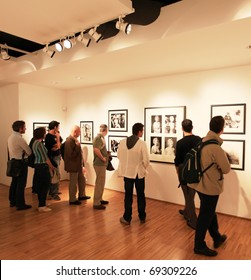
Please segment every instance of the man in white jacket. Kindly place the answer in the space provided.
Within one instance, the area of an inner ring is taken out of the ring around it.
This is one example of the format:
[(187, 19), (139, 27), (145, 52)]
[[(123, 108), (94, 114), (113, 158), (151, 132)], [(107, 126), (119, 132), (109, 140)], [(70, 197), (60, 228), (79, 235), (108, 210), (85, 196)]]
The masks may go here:
[(143, 136), (144, 130), (144, 125), (140, 123), (135, 123), (132, 128), (133, 135), (125, 139), (120, 142), (117, 154), (119, 161), (118, 172), (119, 176), (124, 177), (125, 199), (124, 197), (124, 215), (120, 219), (121, 224), (129, 225), (131, 221), (132, 217), (133, 190), (134, 184), (136, 189), (137, 196), (138, 214), (141, 223), (144, 223), (146, 218), (146, 214), (145, 210), (146, 206), (145, 195), (145, 176), (147, 172), (147, 168), (149, 165), (149, 155), (147, 149), (146, 143), (139, 138)]

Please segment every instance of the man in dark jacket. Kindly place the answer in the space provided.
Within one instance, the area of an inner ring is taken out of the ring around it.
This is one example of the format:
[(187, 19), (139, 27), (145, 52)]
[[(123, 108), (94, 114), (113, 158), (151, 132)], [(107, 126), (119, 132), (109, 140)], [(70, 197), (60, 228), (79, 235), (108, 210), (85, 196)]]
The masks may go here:
[[(175, 166), (178, 174), (179, 165), (180, 166), (184, 161), (185, 157), (187, 153), (201, 141), (201, 139), (199, 136), (193, 135), (192, 131), (193, 127), (192, 121), (190, 119), (186, 119), (182, 121), (182, 128), (184, 136), (184, 137), (177, 142), (176, 147)], [(185, 205), (184, 210), (179, 209), (179, 213), (184, 216), (185, 220), (187, 220), (187, 225), (194, 229), (196, 228), (197, 218), (195, 210), (195, 205), (194, 201), (195, 191), (196, 190), (192, 189), (185, 184), (181, 184), (181, 186), (183, 193), (185, 201)]]
[[(86, 200), (90, 198), (90, 196), (86, 196), (85, 191), (86, 182), (84, 175), (84, 161), (83, 161), (81, 145), (77, 138), (80, 136), (80, 127), (75, 125), (72, 129), (69, 137), (67, 137), (65, 144), (64, 157), (65, 171), (69, 172), (69, 205), (80, 205), (82, 200)], [(77, 189), (78, 185), (78, 200), (76, 197)]]

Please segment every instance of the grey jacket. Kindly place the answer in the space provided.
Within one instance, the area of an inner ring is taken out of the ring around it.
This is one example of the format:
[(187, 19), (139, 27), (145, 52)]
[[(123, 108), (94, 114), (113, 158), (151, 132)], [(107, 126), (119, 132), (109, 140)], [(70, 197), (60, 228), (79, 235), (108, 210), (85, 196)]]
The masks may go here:
[(189, 186), (197, 191), (207, 195), (218, 195), (223, 192), (223, 183), (224, 181), (223, 174), (227, 174), (231, 169), (229, 161), (225, 152), (220, 146), (224, 142), (217, 134), (210, 130), (204, 138), (203, 137), (203, 142), (212, 139), (214, 139), (218, 141), (220, 145), (212, 144), (210, 144), (204, 147), (201, 152), (201, 162), (202, 170), (209, 166), (213, 161), (214, 165), (211, 167), (204, 173), (200, 182), (196, 184), (190, 184)]

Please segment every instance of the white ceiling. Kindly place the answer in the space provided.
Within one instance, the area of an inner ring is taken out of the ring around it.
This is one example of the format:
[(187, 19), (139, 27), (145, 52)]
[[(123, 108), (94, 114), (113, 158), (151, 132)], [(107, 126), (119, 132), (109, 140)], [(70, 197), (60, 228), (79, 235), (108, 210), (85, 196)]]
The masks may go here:
[[(85, 48), (79, 43), (71, 50), (56, 54), (52, 59), (42, 52), (20, 58), (15, 61), (0, 61), (0, 85), (12, 82), (21, 82), (67, 90), (75, 88), (120, 82), (158, 76), (235, 66), (247, 65), (251, 63), (251, 51), (248, 47), (251, 42), (251, 0), (185, 0), (162, 8), (160, 17), (153, 23), (147, 26), (133, 26), (133, 31), (129, 36), (120, 33), (115, 37), (101, 41), (97, 44), (92, 42), (89, 48)], [(0, 25), (2, 31), (32, 40), (43, 44), (69, 34), (118, 17), (122, 13), (128, 13), (132, 12), (130, 0), (100, 0), (58, 1), (44, 0), (40, 4), (35, 1), (24, 0), (20, 1), (9, 0), (2, 3), (0, 13)], [(6, 11), (11, 11), (11, 16)]]

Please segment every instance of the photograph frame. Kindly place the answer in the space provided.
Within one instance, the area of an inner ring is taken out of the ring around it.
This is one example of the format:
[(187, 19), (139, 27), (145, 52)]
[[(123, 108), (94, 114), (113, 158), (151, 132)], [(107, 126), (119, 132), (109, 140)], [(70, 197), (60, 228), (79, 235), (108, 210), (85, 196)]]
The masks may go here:
[(94, 126), (94, 122), (92, 121), (80, 121), (80, 143), (83, 144), (91, 144), (93, 143), (94, 131), (93, 133)]
[(36, 128), (41, 127), (45, 127), (46, 128), (46, 132), (50, 131), (49, 130), (49, 122), (33, 122), (33, 132)]
[(175, 150), (176, 144), (179, 139), (183, 138), (183, 132), (181, 128), (181, 122), (185, 119), (186, 115), (186, 106), (171, 106), (169, 107), (148, 107), (144, 108), (144, 123), (145, 127), (144, 136), (147, 146), (150, 157), (150, 161), (153, 162), (167, 163), (174, 164), (175, 154)]
[(236, 170), (240, 170), (244, 171), (245, 169), (245, 140), (240, 140), (224, 139), (221, 147), (227, 152), (229, 160), (231, 165), (231, 169)]
[(128, 109), (119, 109), (115, 110), (108, 110), (108, 125), (109, 131), (120, 132), (127, 132), (128, 130)]
[[(127, 137), (128, 136), (114, 135), (108, 135), (108, 149), (111, 153), (112, 158), (113, 157), (117, 157), (117, 152), (118, 146), (120, 142), (122, 139), (126, 139)], [(115, 142), (115, 144), (112, 143), (113, 139)]]
[(211, 118), (215, 116), (220, 115), (224, 117), (225, 121), (225, 125), (224, 129), (223, 134), (245, 134), (246, 128), (246, 105), (245, 103), (241, 103), (239, 104), (227, 104), (211, 105)]

